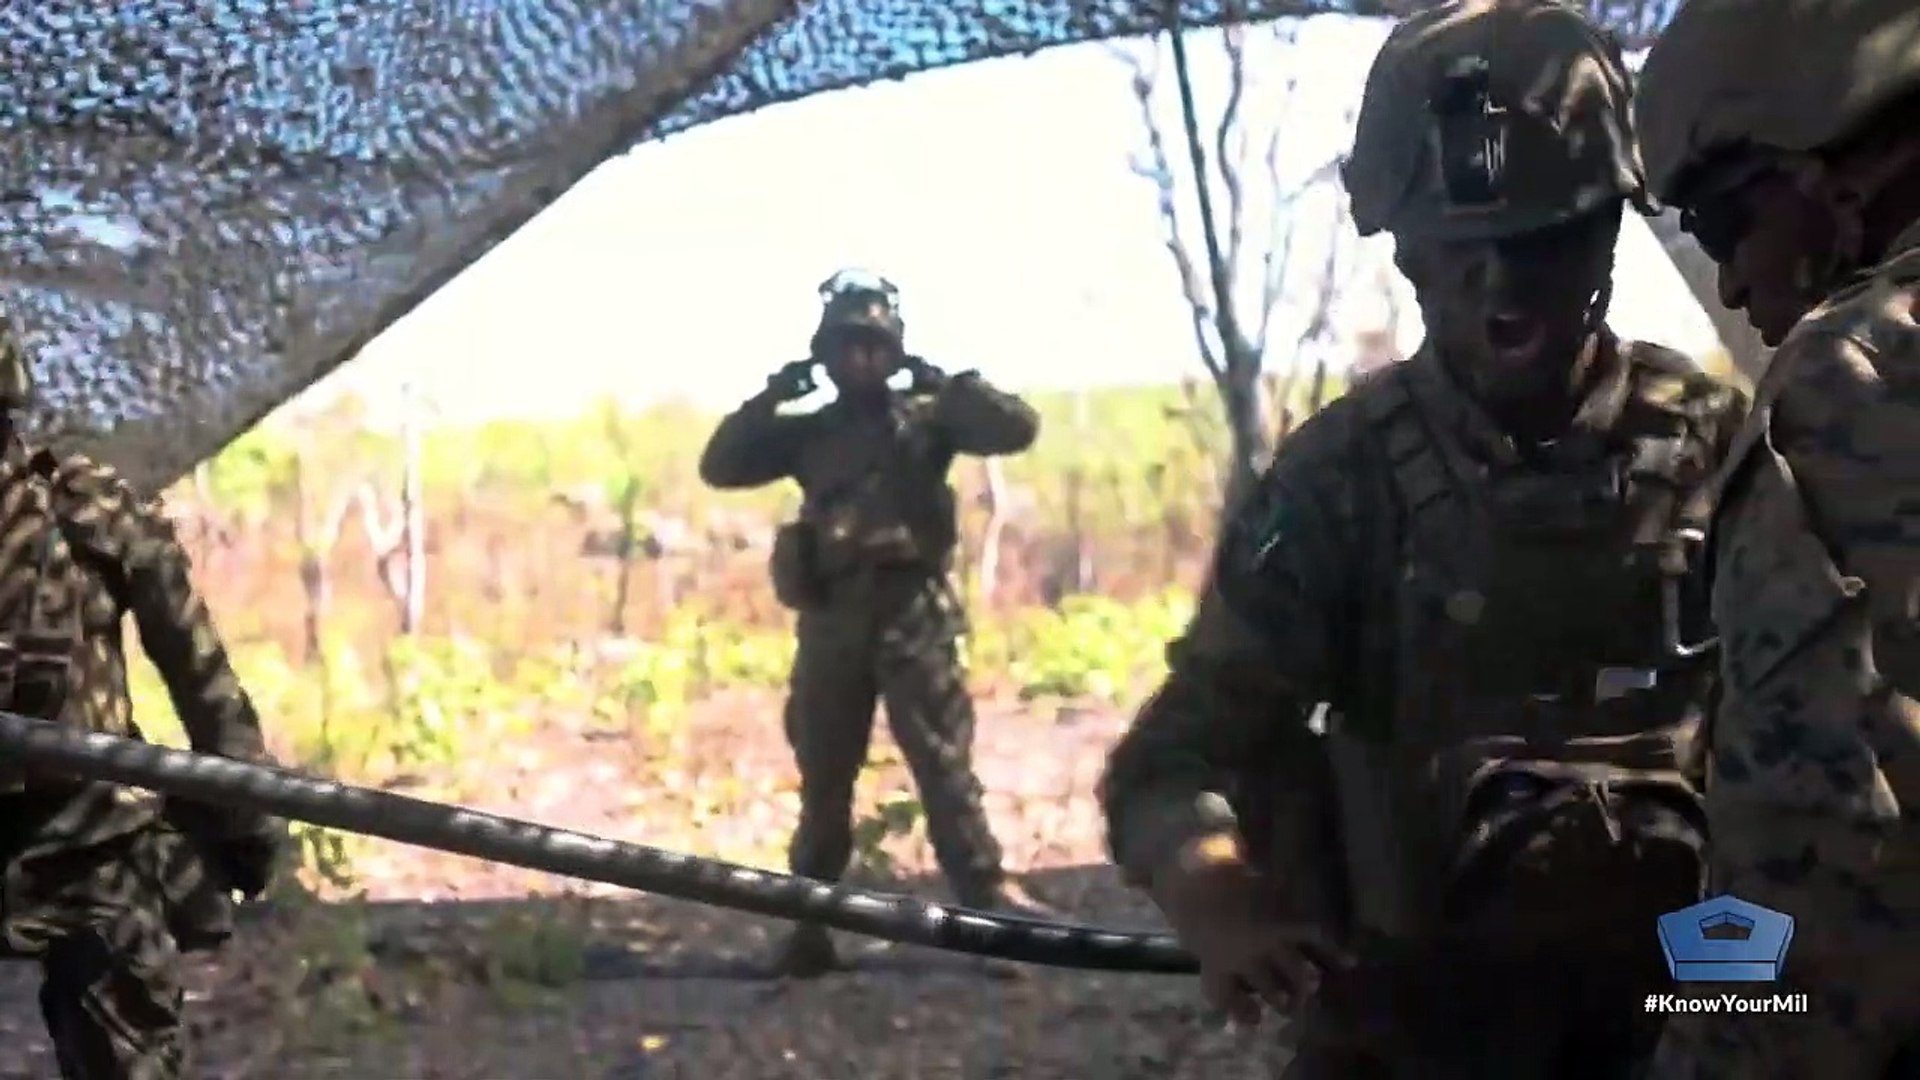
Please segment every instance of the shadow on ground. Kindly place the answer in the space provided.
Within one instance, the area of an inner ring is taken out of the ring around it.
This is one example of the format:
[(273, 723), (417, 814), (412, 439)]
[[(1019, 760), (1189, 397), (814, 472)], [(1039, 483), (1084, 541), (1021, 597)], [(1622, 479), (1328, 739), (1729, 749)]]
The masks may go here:
[[(374, 952), (399, 957), (409, 955), (415, 941), (426, 948), (453, 932), (474, 946), (541, 946), (559, 950), (576, 947), (580, 981), (639, 979), (763, 979), (766, 957), (786, 926), (785, 922), (662, 897), (629, 895), (436, 902), (402, 901), (360, 902), (351, 905), (375, 931)], [(1114, 929), (1160, 931), (1165, 925), (1151, 907), (1119, 887), (1107, 867), (1060, 867), (1021, 875), (1022, 882), (1060, 907), (1064, 918)], [(980, 966), (976, 958), (937, 949), (893, 944), (845, 932), (838, 936), (853, 971), (908, 973)], [(865, 888), (945, 902), (952, 897), (938, 879), (852, 881)], [(279, 918), (271, 908), (251, 913), (253, 922)]]
[[(764, 964), (785, 923), (674, 900), (630, 895), (449, 902), (364, 902), (257, 908), (221, 960), (195, 972), (196, 1076), (512, 1080), (681, 1077), (933, 1079), (1271, 1078), (1285, 1058), (1271, 1034), (1233, 1039), (1201, 1013), (1192, 979), (988, 964), (968, 956), (839, 935), (852, 970), (805, 983), (767, 978)], [(1103, 866), (1047, 869), (1022, 878), (1079, 920), (1125, 929), (1158, 929), (1158, 919)], [(6, 973), (0, 1077), (51, 1076), (26, 969)], [(908, 879), (872, 887), (944, 900), (938, 883)]]

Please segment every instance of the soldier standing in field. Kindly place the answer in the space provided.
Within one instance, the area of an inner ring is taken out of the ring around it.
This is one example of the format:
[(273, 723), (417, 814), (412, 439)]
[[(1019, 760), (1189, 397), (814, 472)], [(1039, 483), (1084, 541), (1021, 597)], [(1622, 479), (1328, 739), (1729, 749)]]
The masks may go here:
[[(715, 430), (699, 465), (703, 481), (718, 489), (745, 489), (792, 477), (804, 493), (802, 509), (777, 535), (770, 568), (777, 596), (798, 613), (797, 642), (784, 723), (800, 774), (801, 815), (788, 852), (793, 873), (822, 881), (838, 881), (853, 856), (852, 802), (857, 776), (866, 759), (877, 700), (884, 700), (891, 729), (917, 782), (935, 855), (962, 905), (1043, 915), (1048, 909), (1007, 877), (970, 760), (975, 716), (957, 651), (966, 616), (948, 577), (957, 537), (956, 506), (946, 477), (956, 454), (1005, 455), (1027, 450), (1037, 436), (1038, 419), (1031, 407), (970, 371), (951, 376), (905, 350), (896, 289), (882, 277), (845, 270), (821, 285), (823, 312), (808, 358), (787, 364)], [(786, 942), (776, 966), (785, 974), (811, 978), (839, 965), (825, 928), (803, 923)], [(835, 400), (811, 414), (783, 414), (777, 407), (812, 392), (814, 366), (823, 364), (838, 393)], [(893, 390), (887, 380), (903, 369), (913, 381), (905, 392)]]
[[(1700, 898), (1706, 842), (1696, 747), (1713, 677), (1699, 559), (1709, 480), (1743, 414), (1741, 396), (1667, 348), (1619, 340), (1604, 323), (1623, 207), (1648, 208), (1629, 121), (1629, 77), (1615, 42), (1572, 7), (1543, 0), (1473, 0), (1421, 12), (1395, 28), (1371, 69), (1345, 178), (1361, 233), (1391, 232), (1398, 266), (1415, 287), (1428, 334), (1417, 355), (1365, 379), (1286, 439), (1259, 487), (1223, 530), (1213, 581), (1186, 636), (1169, 648), (1170, 676), (1112, 753), (1102, 790), (1112, 850), (1129, 883), (1147, 889), (1200, 962), (1205, 996), (1244, 1023), (1263, 1007), (1300, 1011), (1297, 1079), (1629, 1078), (1653, 1050), (1661, 1018), (1643, 1013), (1643, 993), (1670, 986), (1655, 934), (1656, 917)], [(1324, 735), (1308, 725), (1319, 702), (1331, 707)]]
[[(39, 1001), (66, 1080), (168, 1080), (184, 1075), (182, 951), (211, 948), (232, 934), (232, 891), (255, 897), (266, 888), (285, 830), (275, 818), (155, 798), (123, 788), (0, 766), (0, 957), (37, 959), (45, 975)], [(96, 732), (140, 738), (128, 693), (121, 623), (130, 612), (196, 751), (254, 761), (265, 756), (259, 720), (229, 663), (204, 603), (193, 587), (187, 557), (157, 505), (140, 498), (111, 470), (80, 455), (58, 457), (23, 440), (15, 424), (32, 391), (29, 363), (13, 327), (0, 315), (0, 706), (11, 712)]]
[(1713, 723), (1707, 807), (1714, 835), (1713, 886), (1796, 918), (1781, 990), (1805, 992), (1810, 1015), (1683, 1015), (1671, 1021), (1652, 1074), (1664, 1080), (1879, 1080), (1920, 1075), (1920, 274), (1920, 6), (1908, 0), (1695, 0), (1682, 7), (1647, 59), (1639, 107), (1651, 187), (1721, 267), (1720, 290), (1728, 307), (1743, 308), (1775, 353), (1755, 392), (1755, 407), (1724, 468), (1714, 536), (1713, 614), (1724, 636), (1724, 697)]

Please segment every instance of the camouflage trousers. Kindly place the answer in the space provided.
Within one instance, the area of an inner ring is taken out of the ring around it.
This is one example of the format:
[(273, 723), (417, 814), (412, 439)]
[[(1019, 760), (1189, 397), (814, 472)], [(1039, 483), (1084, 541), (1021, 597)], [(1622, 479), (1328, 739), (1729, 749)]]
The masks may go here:
[(827, 605), (801, 613), (784, 721), (800, 776), (801, 815), (788, 852), (793, 873), (821, 880), (839, 880), (853, 855), (852, 806), (856, 780), (867, 756), (877, 702), (884, 702), (890, 729), (917, 784), (935, 857), (963, 904), (984, 902), (984, 893), (1002, 881), (1002, 852), (988, 825), (971, 759), (975, 715), (957, 648), (966, 625), (962, 607), (943, 577), (917, 572), (872, 571), (840, 584)]
[(185, 1066), (180, 955), (160, 883), (168, 858), (179, 853), (179, 838), (153, 823), (131, 831), (70, 829), (71, 807), (26, 795), (0, 795), (0, 863), (5, 875), (2, 958), (37, 960), (43, 974), (39, 1001), (63, 1077), (69, 1080), (170, 1080), (182, 1075)]

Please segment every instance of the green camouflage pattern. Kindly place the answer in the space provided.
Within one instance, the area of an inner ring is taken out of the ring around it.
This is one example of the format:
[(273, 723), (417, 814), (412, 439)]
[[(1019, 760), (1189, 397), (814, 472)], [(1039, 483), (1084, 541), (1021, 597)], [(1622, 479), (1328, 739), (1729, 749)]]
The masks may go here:
[[(1275, 885), (1274, 910), (1344, 931), (1361, 956), (1361, 975), (1303, 1014), (1302, 1075), (1354, 1075), (1331, 1063), (1364, 1058), (1379, 1075), (1537, 1077), (1567, 1075), (1573, 1058), (1627, 1065), (1650, 1050), (1659, 1025), (1643, 1016), (1628, 991), (1658, 963), (1623, 965), (1618, 941), (1608, 940), (1582, 956), (1555, 953), (1546, 963), (1488, 959), (1483, 939), (1471, 948), (1451, 948), (1447, 936), (1372, 924), (1378, 868), (1360, 865), (1350, 804), (1372, 793), (1352, 791), (1339, 752), (1375, 749), (1390, 758), (1417, 744), (1426, 718), (1405, 683), (1410, 668), (1379, 645), (1412, 637), (1402, 585), (1409, 542), (1406, 501), (1394, 472), (1418, 448), (1382, 438), (1379, 417), (1396, 412), (1402, 376), (1439, 395), (1425, 411), (1468, 478), (1499, 466), (1544, 472), (1560, 467), (1515, 457), (1513, 445), (1445, 376), (1436, 356), (1423, 349), (1398, 372), (1365, 379), (1284, 441), (1258, 490), (1224, 531), (1213, 578), (1191, 627), (1168, 651), (1169, 675), (1112, 753), (1100, 791), (1113, 855), (1128, 882), (1143, 888), (1181, 845), (1219, 829), (1261, 836), (1253, 847)], [(1654, 416), (1699, 423), (1694, 483), (1704, 483), (1745, 407), (1738, 391), (1700, 372), (1678, 370), (1665, 350), (1626, 347), (1609, 351), (1618, 367), (1597, 382), (1570, 437), (1627, 462), (1660, 440), (1623, 438)], [(1431, 822), (1394, 816), (1390, 803), (1379, 824), (1388, 841), (1412, 850)], [(1697, 724), (1701, 701), (1662, 698), (1647, 726)], [(1316, 822), (1245, 821), (1243, 806), (1281, 807)], [(1330, 735), (1314, 732), (1307, 719), (1320, 701), (1331, 706)], [(1640, 634), (1657, 650), (1663, 632), (1657, 620), (1641, 619)], [(1636, 941), (1652, 952), (1651, 923), (1635, 923)], [(1449, 615), (1472, 622), (1482, 613), (1461, 603)], [(1532, 631), (1549, 642), (1564, 628), (1548, 623)], [(1622, 530), (1634, 517), (1625, 503), (1616, 511)], [(1329, 821), (1345, 842), (1326, 848)]]
[[(231, 899), (199, 853), (240, 837), (273, 836), (274, 822), (251, 814), (198, 815), (205, 834), (187, 838), (174, 826), (172, 809), (151, 796), (103, 783), (83, 783), (28, 771), (14, 773), (0, 789), (0, 868), (5, 880), (0, 954), (38, 960), (46, 972), (41, 1001), (65, 1077), (160, 1077), (181, 1075), (179, 950), (215, 945), (231, 931)], [(9, 706), (33, 712), (40, 720), (91, 732), (140, 737), (128, 690), (123, 621), (130, 614), (196, 750), (249, 760), (265, 755), (259, 720), (232, 669), (204, 602), (192, 584), (189, 560), (157, 502), (138, 496), (113, 470), (81, 455), (56, 457), (8, 434), (0, 453), (0, 636), (21, 660)], [(59, 691), (23, 702), (21, 687), (30, 656), (42, 671), (58, 668)], [(13, 334), (0, 331), (8, 355), (19, 356)]]
[(4, 943), (0, 955), (37, 960), (43, 974), (40, 1003), (62, 1076), (68, 1080), (172, 1080), (185, 1075), (180, 944), (155, 881), (181, 872), (168, 858), (178, 850), (179, 837), (154, 824), (95, 843), (75, 843), (72, 834), (87, 835), (86, 822), (112, 815), (114, 792), (101, 786), (77, 800), (16, 795), (0, 797), (0, 864), (5, 867)]
[(802, 416), (777, 413), (778, 392), (763, 392), (723, 420), (704, 451), (700, 475), (713, 487), (739, 490), (793, 478), (804, 494), (800, 521), (813, 531), (812, 557), (823, 600), (800, 614), (784, 725), (801, 774), (801, 813), (789, 854), (794, 873), (820, 880), (839, 880), (852, 854), (852, 798), (856, 777), (866, 757), (877, 701), (884, 701), (890, 726), (919, 787), (936, 856), (963, 903), (983, 901), (1002, 880), (1001, 850), (988, 825), (970, 758), (975, 717), (958, 651), (966, 619), (947, 577), (958, 530), (948, 473), (957, 454), (1002, 455), (1025, 451), (1038, 435), (1038, 415), (1023, 401), (969, 371), (944, 379), (930, 392), (891, 392), (884, 407), (868, 409), (839, 401)]
[(1724, 699), (1714, 721), (1708, 806), (1714, 838), (1714, 888), (1795, 916), (1795, 936), (1779, 992), (1806, 992), (1811, 1014), (1788, 1017), (1743, 1014), (1675, 1016), (1654, 1072), (1662, 1080), (1776, 1080), (1812, 1076), (1885, 1077), (1920, 1029), (1920, 643), (1914, 603), (1920, 595), (1920, 383), (1920, 225), (1894, 244), (1894, 254), (1812, 311), (1780, 346), (1756, 391), (1756, 406), (1722, 474), (1723, 494), (1715, 530), (1714, 616), (1724, 638)]
[(876, 705), (883, 701), (891, 732), (916, 783), (936, 860), (964, 905), (991, 907), (990, 889), (1000, 881), (1002, 853), (984, 814), (981, 788), (970, 766), (975, 717), (957, 647), (967, 625), (960, 604), (945, 581), (918, 574), (878, 572), (856, 578), (824, 607), (800, 613), (784, 726), (801, 778), (801, 811), (789, 850), (789, 866), (793, 873), (818, 880), (839, 881), (854, 852), (852, 800), (857, 776), (866, 762)]

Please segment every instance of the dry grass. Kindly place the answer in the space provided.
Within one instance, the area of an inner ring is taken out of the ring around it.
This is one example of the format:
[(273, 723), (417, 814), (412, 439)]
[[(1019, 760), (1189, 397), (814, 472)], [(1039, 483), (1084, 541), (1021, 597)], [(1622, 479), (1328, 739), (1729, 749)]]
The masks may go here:
[[(1017, 979), (964, 957), (845, 940), (857, 969), (809, 984), (765, 980), (760, 965), (779, 926), (768, 920), (576, 883), (459, 858), (380, 844), (355, 861), (366, 901), (278, 911), (250, 923), (241, 941), (195, 975), (198, 1075), (209, 1077), (386, 1077), (511, 1080), (552, 1077), (981, 1078), (1271, 1077), (1283, 1055), (1271, 1033), (1232, 1038), (1202, 1014), (1190, 979), (1027, 969)], [(769, 699), (741, 696), (703, 706), (687, 724), (688, 738), (669, 756), (554, 726), (539, 730), (516, 773), (488, 763), (424, 778), (436, 790), (493, 809), (673, 848), (712, 853), (775, 867), (792, 817), (792, 781)], [(990, 811), (1015, 868), (1080, 918), (1118, 925), (1155, 926), (1155, 916), (1103, 866), (1098, 816), (1089, 795), (1103, 752), (1122, 720), (1110, 711), (992, 705), (983, 710), (979, 751)], [(10, 974), (6, 1062), (21, 1075), (44, 1075), (49, 1065), (21, 972)], [(912, 834), (885, 842), (900, 877), (886, 887), (938, 894), (922, 839)], [(866, 807), (907, 781), (900, 765), (883, 757), (862, 783)]]

